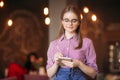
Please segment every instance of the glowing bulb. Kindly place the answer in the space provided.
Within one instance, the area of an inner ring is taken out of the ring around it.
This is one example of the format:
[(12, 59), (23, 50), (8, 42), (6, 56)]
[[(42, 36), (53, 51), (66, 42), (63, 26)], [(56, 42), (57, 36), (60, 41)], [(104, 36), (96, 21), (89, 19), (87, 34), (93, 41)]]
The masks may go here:
[(96, 21), (97, 19), (96, 15), (94, 13), (92, 16), (92, 21)]
[(81, 19), (83, 19), (83, 15), (81, 13), (80, 15)]
[(8, 21), (8, 26), (12, 26), (13, 22), (10, 18)]
[(48, 17), (46, 18), (45, 19), (45, 24), (48, 25), (50, 24), (50, 18)]
[(88, 13), (89, 12), (89, 8), (88, 7), (84, 7), (84, 10), (83, 8), (84, 13)]
[(44, 9), (44, 15), (48, 15), (49, 14), (49, 10), (46, 6)]
[(0, 7), (3, 7), (4, 6), (4, 2), (2, 0), (0, 3)]

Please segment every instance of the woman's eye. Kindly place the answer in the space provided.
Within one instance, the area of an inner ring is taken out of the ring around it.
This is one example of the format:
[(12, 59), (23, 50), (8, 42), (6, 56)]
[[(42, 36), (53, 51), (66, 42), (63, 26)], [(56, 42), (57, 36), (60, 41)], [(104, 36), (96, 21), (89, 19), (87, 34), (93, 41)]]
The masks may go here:
[(63, 19), (64, 22), (70, 22), (75, 23), (79, 20), (75, 19), (70, 20), (68, 19)]
[(72, 22), (74, 23), (78, 21), (77, 19), (73, 19)]
[(69, 20), (68, 19), (64, 19), (65, 22), (69, 22)]

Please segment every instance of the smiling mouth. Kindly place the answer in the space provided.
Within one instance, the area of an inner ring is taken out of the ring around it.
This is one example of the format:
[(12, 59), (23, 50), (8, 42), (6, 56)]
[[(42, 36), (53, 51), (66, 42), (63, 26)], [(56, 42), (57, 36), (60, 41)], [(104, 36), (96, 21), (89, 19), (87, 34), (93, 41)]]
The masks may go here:
[(72, 29), (74, 27), (68, 27), (66, 28), (71, 28)]

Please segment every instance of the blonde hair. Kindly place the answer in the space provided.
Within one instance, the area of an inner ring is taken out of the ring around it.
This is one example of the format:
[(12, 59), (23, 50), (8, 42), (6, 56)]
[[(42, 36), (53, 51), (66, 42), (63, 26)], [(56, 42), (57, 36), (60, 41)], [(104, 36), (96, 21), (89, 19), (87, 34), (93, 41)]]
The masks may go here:
[[(66, 12), (72, 12), (76, 14), (80, 23), (81, 23), (81, 19), (80, 14), (81, 14), (79, 8), (77, 6), (73, 5), (70, 5), (66, 6), (63, 10), (61, 14), (61, 20), (63, 20), (63, 17)], [(81, 31), (80, 26), (81, 26), (80, 24), (76, 30), (77, 35), (78, 39), (78, 46), (74, 49), (78, 49), (82, 47), (82, 37), (81, 33), (80, 29)], [(65, 32), (65, 30), (62, 25), (61, 25), (59, 29), (58, 34), (56, 39), (60, 38)]]

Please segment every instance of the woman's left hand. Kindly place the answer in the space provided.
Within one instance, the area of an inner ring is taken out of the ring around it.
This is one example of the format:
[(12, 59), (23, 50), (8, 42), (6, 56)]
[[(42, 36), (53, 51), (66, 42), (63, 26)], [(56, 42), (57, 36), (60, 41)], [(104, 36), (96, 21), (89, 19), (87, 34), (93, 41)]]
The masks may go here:
[(72, 68), (74, 67), (78, 67), (80, 63), (80, 60), (74, 60), (70, 61), (62, 60), (61, 63), (65, 66)]

